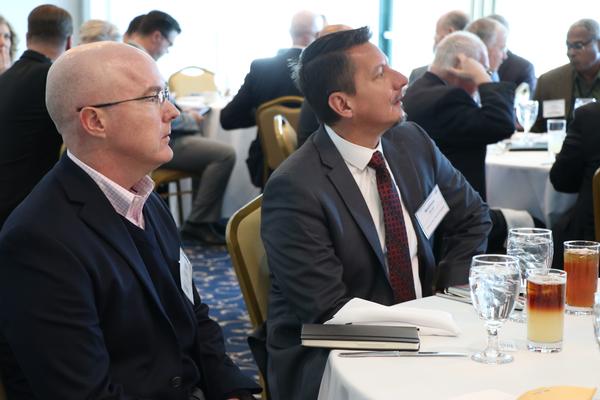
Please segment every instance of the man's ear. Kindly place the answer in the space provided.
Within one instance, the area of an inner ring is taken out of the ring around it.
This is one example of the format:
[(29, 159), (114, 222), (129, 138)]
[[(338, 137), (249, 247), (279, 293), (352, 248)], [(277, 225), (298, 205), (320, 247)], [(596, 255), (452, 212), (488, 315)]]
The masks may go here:
[(353, 112), (350, 104), (348, 100), (348, 96), (345, 93), (337, 91), (339, 92), (334, 92), (330, 95), (328, 99), (328, 103), (332, 110), (334, 111), (343, 118), (352, 118)]
[(72, 47), (72, 36), (68, 36), (66, 42), (65, 47), (65, 51), (67, 51), (71, 49)]
[(92, 136), (98, 138), (106, 138), (105, 119), (105, 114), (100, 110), (93, 108), (89, 107), (83, 109), (79, 114), (79, 119), (82, 126), (87, 133)]
[(162, 34), (158, 29), (151, 34), (151, 38), (153, 43), (159, 43), (162, 39), (163, 38)]

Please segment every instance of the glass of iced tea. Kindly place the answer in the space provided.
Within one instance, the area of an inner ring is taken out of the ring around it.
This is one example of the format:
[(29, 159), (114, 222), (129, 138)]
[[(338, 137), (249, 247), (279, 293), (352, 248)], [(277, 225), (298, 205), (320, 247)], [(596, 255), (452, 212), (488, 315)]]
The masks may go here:
[(571, 314), (582, 315), (591, 314), (594, 303), (594, 294), (597, 289), (597, 283), (599, 271), (599, 259), (600, 243), (591, 241), (568, 241), (564, 243), (564, 269), (568, 275), (566, 305), (567, 303), (567, 313)]
[(527, 279), (527, 346), (530, 351), (548, 353), (561, 351), (562, 347), (564, 320), (567, 279), (568, 274), (564, 271), (553, 269), (529, 269)]

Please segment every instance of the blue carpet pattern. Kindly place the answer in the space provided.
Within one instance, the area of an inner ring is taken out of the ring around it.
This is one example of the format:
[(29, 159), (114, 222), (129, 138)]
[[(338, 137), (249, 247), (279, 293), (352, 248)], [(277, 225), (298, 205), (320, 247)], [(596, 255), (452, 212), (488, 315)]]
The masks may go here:
[(239, 284), (228, 253), (225, 246), (203, 246), (190, 242), (184, 242), (184, 249), (193, 266), (193, 280), (202, 299), (210, 308), (210, 316), (219, 323), (223, 331), (227, 353), (246, 375), (253, 377), (258, 381), (258, 370), (247, 344), (246, 338), (252, 329), (244, 301), (240, 291)]

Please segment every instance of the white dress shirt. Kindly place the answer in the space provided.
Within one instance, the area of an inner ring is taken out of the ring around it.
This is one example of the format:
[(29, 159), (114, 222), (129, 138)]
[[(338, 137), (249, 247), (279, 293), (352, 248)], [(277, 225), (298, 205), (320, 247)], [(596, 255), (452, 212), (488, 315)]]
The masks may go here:
[[(340, 153), (355, 180), (368, 208), (374, 223), (386, 261), (386, 273), (387, 271), (387, 250), (385, 244), (385, 231), (383, 211), (377, 187), (376, 176), (375, 170), (367, 166), (374, 152), (379, 150), (385, 159), (385, 155), (380, 141), (376, 149), (365, 147), (355, 144), (344, 139), (333, 131), (334, 130), (326, 124), (325, 129), (337, 149)], [(399, 195), (407, 234), (416, 297), (421, 299), (422, 295), (421, 283), (419, 277), (419, 266), (417, 254), (417, 237), (410, 217), (403, 205), (402, 195), (399, 190), (386, 159), (386, 166), (394, 184), (395, 188)]]
[(147, 175), (139, 181), (129, 190), (126, 189), (86, 164), (67, 150), (67, 156), (91, 177), (105, 195), (117, 213), (122, 216), (135, 225), (142, 229), (145, 227), (143, 212), (143, 207), (154, 187), (154, 181)]

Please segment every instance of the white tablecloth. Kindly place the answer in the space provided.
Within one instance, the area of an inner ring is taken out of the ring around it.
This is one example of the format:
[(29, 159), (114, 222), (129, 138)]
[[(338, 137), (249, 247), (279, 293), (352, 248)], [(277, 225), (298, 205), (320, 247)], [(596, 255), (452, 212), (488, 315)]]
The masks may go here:
[(549, 181), (549, 173), (551, 164), (548, 153), (544, 151), (517, 151), (500, 153), (500, 155), (491, 145), (488, 149), (486, 161), (486, 178), (487, 202), (491, 207), (508, 208), (526, 210), (532, 215), (545, 223), (547, 227), (551, 227), (558, 219), (565, 212), (575, 203), (577, 195), (557, 192)]
[[(563, 352), (551, 354), (532, 353), (526, 350), (526, 324), (507, 322), (499, 332), (500, 342), (511, 342), (516, 345), (517, 351), (513, 352), (514, 362), (503, 365), (484, 365), (465, 358), (340, 358), (337, 351), (331, 351), (321, 384), (319, 400), (346, 399), (358, 400), (363, 399), (445, 399), (486, 390), (495, 390), (516, 396), (540, 386), (570, 385), (600, 388), (600, 350), (593, 336), (592, 316), (565, 316)], [(407, 306), (445, 310), (452, 313), (463, 332), (459, 337), (421, 336), (421, 351), (458, 351), (470, 353), (484, 349), (486, 342), (485, 328), (471, 305), (435, 297), (430, 297), (405, 303)]]

